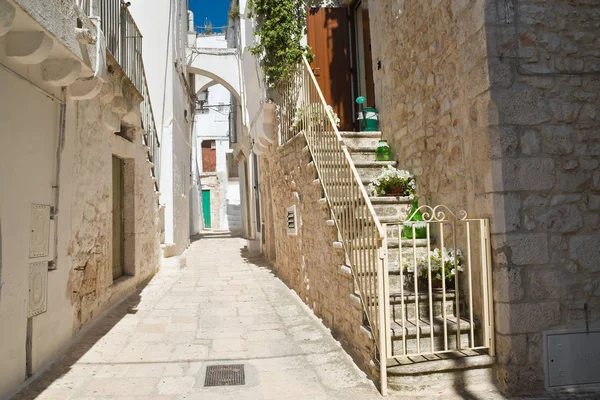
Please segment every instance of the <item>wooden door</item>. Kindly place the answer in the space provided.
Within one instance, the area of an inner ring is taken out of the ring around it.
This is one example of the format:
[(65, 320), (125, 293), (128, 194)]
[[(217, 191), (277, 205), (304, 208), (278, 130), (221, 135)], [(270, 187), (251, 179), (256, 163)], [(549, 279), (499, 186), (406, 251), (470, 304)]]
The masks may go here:
[(331, 106), (340, 119), (340, 130), (349, 131), (354, 130), (353, 100), (350, 41), (349, 37), (348, 10), (344, 8), (312, 8), (307, 11), (307, 29), (308, 43), (314, 56), (311, 66), (326, 102)]
[(113, 280), (117, 279), (123, 275), (124, 267), (124, 235), (123, 194), (124, 190), (123, 175), (123, 160), (113, 155), (112, 162), (113, 199), (112, 203), (113, 239), (113, 265), (112, 270)]

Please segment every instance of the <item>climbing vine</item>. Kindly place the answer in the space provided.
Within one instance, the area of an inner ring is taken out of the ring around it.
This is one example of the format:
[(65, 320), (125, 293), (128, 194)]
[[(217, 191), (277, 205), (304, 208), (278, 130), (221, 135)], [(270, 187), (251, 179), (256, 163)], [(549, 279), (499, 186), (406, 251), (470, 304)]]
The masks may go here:
[(301, 40), (306, 31), (306, 14), (304, 1), (300, 0), (250, 0), (247, 7), (251, 10), (250, 17), (254, 17), (257, 23), (255, 34), (258, 38), (257, 43), (249, 48), (250, 52), (260, 58), (263, 71), (268, 85), (274, 87), (293, 73), (304, 54), (312, 61), (312, 56), (309, 47), (301, 44)]

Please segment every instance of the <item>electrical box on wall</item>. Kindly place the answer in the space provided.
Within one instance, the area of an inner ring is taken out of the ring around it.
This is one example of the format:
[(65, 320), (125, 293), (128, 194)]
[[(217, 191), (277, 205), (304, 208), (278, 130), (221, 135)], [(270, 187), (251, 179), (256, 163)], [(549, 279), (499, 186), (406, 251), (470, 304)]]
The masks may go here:
[(29, 249), (29, 257), (32, 258), (47, 257), (49, 254), (49, 239), (50, 217), (50, 213), (51, 207), (48, 205), (44, 205), (32, 204), (30, 214), (30, 226)]
[(286, 217), (287, 225), (287, 234), (291, 236), (296, 236), (297, 234), (297, 219), (296, 206), (294, 205), (292, 206), (287, 208), (286, 211), (287, 219)]
[(29, 264), (29, 298), (28, 317), (32, 317), (40, 314), (46, 312), (47, 306), (48, 262), (37, 262)]
[(584, 330), (564, 330), (564, 331), (544, 332), (544, 352), (546, 376), (545, 382), (547, 390), (581, 387), (600, 385), (600, 331)]

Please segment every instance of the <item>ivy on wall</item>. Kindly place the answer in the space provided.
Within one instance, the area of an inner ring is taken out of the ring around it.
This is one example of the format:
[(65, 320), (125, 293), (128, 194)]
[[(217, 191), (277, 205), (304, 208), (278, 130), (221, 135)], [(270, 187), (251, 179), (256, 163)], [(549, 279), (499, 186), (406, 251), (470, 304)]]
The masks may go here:
[(250, 52), (261, 59), (262, 68), (268, 85), (274, 87), (288, 78), (294, 71), (304, 54), (312, 62), (312, 55), (308, 46), (303, 46), (300, 41), (306, 32), (306, 14), (304, 1), (300, 0), (249, 0), (248, 7), (251, 11), (248, 17), (254, 17), (257, 23), (255, 34), (258, 38), (257, 43), (249, 48)]

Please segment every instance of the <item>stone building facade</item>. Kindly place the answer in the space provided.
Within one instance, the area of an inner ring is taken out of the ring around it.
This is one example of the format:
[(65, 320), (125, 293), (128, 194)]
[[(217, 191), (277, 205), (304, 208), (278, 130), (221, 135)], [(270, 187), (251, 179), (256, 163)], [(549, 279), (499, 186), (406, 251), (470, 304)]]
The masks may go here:
[(590, 329), (600, 328), (600, 271), (597, 261), (600, 254), (600, 132), (600, 33), (598, 1), (476, 0), (444, 1), (435, 0), (369, 1), (376, 96), (384, 138), (388, 139), (401, 167), (416, 174), (420, 201), (465, 209), (473, 216), (491, 218), (494, 273), (497, 368), (498, 383), (504, 391), (544, 390), (543, 332), (565, 329), (585, 330), (587, 318)]
[[(157, 271), (160, 256), (157, 193), (148, 154), (158, 149), (147, 145), (149, 126), (140, 103), (148, 101), (124, 65), (120, 65), (105, 48), (98, 26), (87, 15), (99, 15), (98, 1), (89, 9), (90, 2), (60, 1), (0, 0), (0, 226), (0, 398), (8, 397), (26, 380), (57, 359), (80, 332), (105, 311), (132, 293)], [(114, 218), (116, 192), (122, 195), (122, 237), (115, 240)], [(113, 273), (116, 242), (123, 243), (122, 276)], [(117, 174), (122, 184), (117, 192), (114, 181)], [(123, 168), (115, 174), (115, 158)]]

